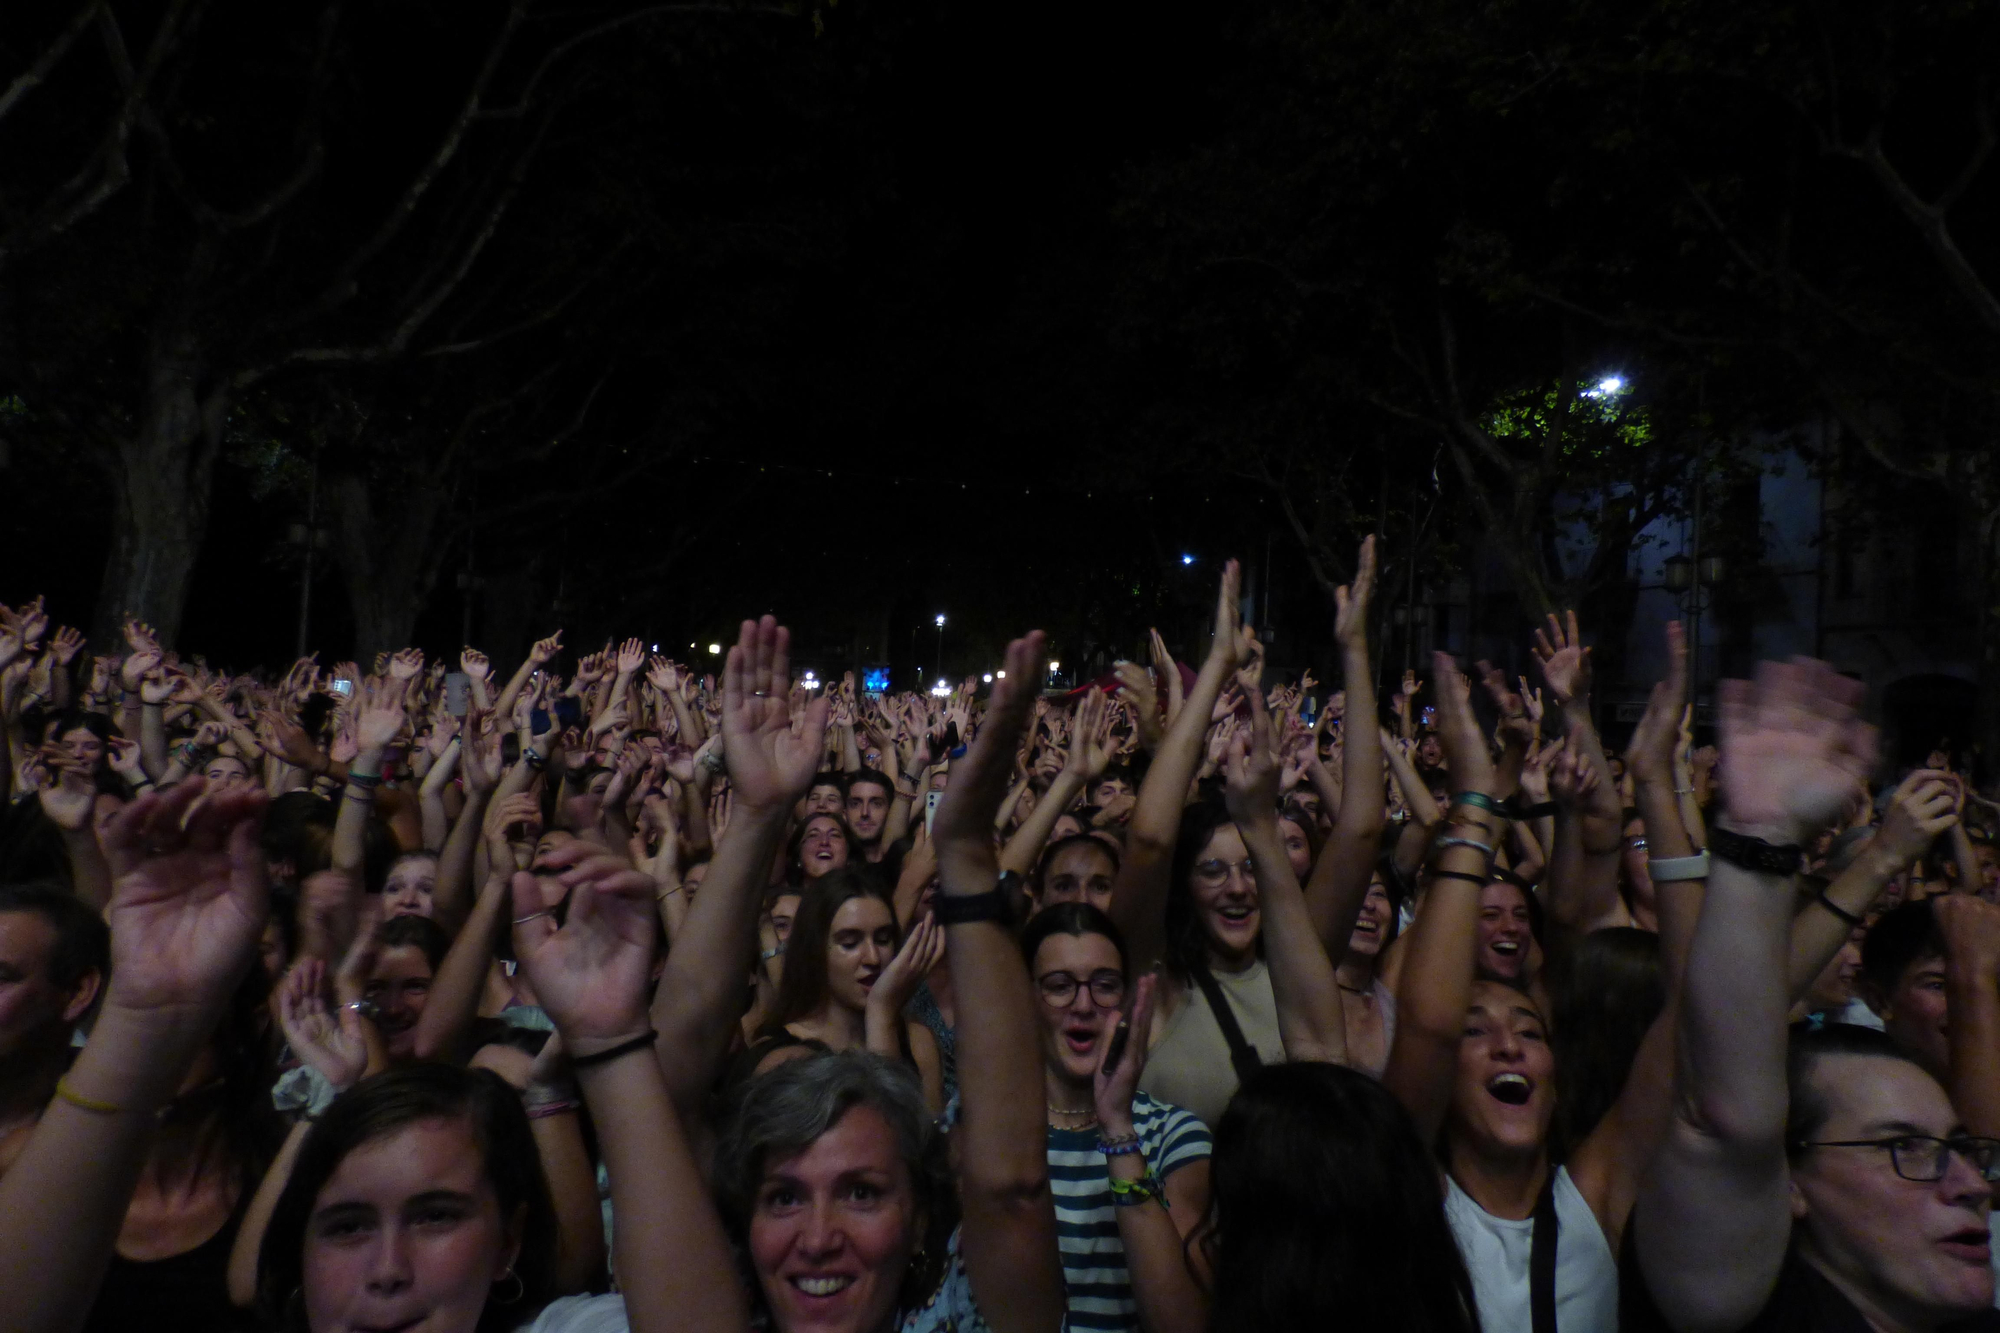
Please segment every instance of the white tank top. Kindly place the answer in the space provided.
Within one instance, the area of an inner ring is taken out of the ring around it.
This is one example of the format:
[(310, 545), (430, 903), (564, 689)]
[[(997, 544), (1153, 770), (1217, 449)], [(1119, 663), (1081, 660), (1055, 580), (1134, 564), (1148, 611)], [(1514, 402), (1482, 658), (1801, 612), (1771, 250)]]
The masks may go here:
[[(1446, 1213), (1473, 1284), (1482, 1333), (1531, 1333), (1530, 1270), (1533, 1221), (1498, 1218), (1486, 1212), (1447, 1175)], [(1559, 1232), (1555, 1284), (1558, 1333), (1615, 1333), (1619, 1327), (1617, 1262), (1591, 1208), (1574, 1185), (1566, 1168), (1558, 1168), (1553, 1191)]]

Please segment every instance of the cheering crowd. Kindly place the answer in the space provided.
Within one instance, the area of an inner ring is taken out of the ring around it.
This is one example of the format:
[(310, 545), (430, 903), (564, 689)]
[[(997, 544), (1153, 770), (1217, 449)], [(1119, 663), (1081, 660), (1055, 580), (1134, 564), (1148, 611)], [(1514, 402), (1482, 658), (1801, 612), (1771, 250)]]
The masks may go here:
[(1270, 679), (1227, 567), (1200, 669), (1184, 669), (1161, 643), (1098, 687), (1050, 698), (1041, 634), (1015, 640), (989, 689), (884, 697), (794, 681), (782, 627), (746, 620), (717, 680), (623, 643), (570, 659), (552, 634), (503, 682), (476, 649), (447, 664), (410, 649), (371, 664), (298, 662), (281, 678), (215, 675), (131, 624), (122, 655), (94, 658), (37, 603), (0, 611), (7, 806), (0, 832), (0, 1330), (723, 1331), (1358, 1329), (1523, 1332), (2000, 1329), (1989, 1222), (2000, 1157), (2000, 875), (1989, 805), (1943, 752), (1908, 773), (1881, 764), (1853, 682), (1817, 662), (1771, 663), (1720, 688), (1718, 745), (1695, 746), (1679, 625), (1666, 626), (1669, 672), (1620, 752), (1593, 725), (1591, 659), (1573, 615), (1534, 634), (1535, 682), (1441, 655), (1378, 702), (1368, 633), (1376, 554), (1370, 537), (1335, 611), (1342, 689)]

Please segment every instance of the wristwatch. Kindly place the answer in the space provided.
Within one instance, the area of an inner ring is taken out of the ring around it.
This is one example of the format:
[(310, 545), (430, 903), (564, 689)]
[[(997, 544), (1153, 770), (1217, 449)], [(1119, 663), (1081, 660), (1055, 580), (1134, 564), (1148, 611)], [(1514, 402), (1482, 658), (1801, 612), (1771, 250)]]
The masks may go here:
[(1797, 873), (1803, 861), (1803, 850), (1798, 844), (1775, 845), (1754, 837), (1734, 832), (1718, 825), (1710, 828), (1709, 854), (1753, 873), (1788, 877)]

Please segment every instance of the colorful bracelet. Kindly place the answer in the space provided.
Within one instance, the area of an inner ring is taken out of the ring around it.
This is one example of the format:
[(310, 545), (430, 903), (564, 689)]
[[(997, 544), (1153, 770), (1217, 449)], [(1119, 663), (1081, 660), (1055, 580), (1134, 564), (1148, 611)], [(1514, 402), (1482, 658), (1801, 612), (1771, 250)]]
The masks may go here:
[(350, 769), (346, 777), (346, 781), (348, 785), (360, 788), (371, 792), (381, 784), (383, 778), (378, 774), (364, 774)]
[(1126, 1207), (1139, 1206), (1149, 1201), (1161, 1199), (1162, 1189), (1159, 1180), (1149, 1172), (1137, 1180), (1124, 1180), (1111, 1176), (1109, 1183), (1114, 1207)]
[(1436, 849), (1441, 850), (1450, 847), (1464, 847), (1476, 849), (1488, 857), (1492, 857), (1494, 849), (1489, 845), (1470, 838), (1454, 837), (1441, 838), (1434, 844)]
[(55, 1089), (55, 1097), (80, 1109), (99, 1114), (115, 1115), (121, 1113), (123, 1108), (111, 1103), (84, 1097), (69, 1088), (65, 1077), (58, 1080)]
[(1118, 1136), (1100, 1136), (1098, 1142), (1099, 1151), (1107, 1157), (1142, 1153), (1142, 1147), (1137, 1132)]
[(1470, 805), (1504, 817), (1505, 812), (1501, 803), (1483, 792), (1468, 790), (1453, 794), (1450, 798), (1449, 805)]

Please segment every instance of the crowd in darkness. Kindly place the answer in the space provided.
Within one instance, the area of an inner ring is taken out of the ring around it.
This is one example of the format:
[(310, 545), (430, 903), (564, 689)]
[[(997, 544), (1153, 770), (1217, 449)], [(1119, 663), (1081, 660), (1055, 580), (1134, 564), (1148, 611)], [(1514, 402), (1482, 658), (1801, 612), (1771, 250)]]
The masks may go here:
[(39, 602), (0, 610), (0, 710), (8, 749), (0, 837), (0, 1333), (179, 1329), (399, 1333), (811, 1330), (1191, 1333), (1323, 1326), (1432, 1333), (1998, 1329), (1990, 1183), (2000, 1176), (2000, 815), (1943, 750), (1908, 772), (1881, 761), (1854, 682), (1813, 661), (1775, 662), (1719, 687), (1716, 745), (1696, 745), (1680, 626), (1664, 626), (1668, 672), (1619, 752), (1596, 730), (1591, 654), (1573, 613), (1533, 632), (1534, 680), (1441, 655), (1379, 700), (1369, 636), (1377, 554), (1367, 538), (1333, 612), (1340, 688), (1270, 673), (1226, 567), (1203, 660), (1182, 666), (1164, 644), (1078, 691), (1050, 692), (1043, 635), (1016, 639), (990, 681), (902, 696), (794, 676), (782, 626), (745, 620), (717, 678), (623, 642), (576, 654), (551, 633), (503, 680), (479, 650), (218, 674), (131, 623), (119, 654), (96, 657)]

